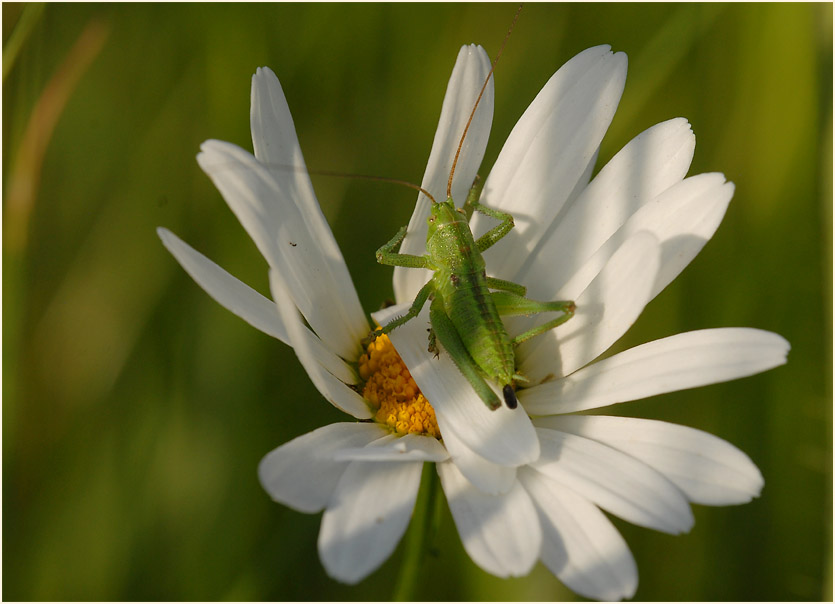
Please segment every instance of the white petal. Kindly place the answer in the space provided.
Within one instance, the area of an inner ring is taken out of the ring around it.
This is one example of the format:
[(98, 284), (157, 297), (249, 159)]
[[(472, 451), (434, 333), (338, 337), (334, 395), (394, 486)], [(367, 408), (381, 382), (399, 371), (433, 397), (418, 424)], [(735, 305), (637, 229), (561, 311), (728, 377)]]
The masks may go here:
[(320, 557), (329, 576), (353, 585), (375, 570), (391, 555), (406, 529), (412, 514), (420, 482), (422, 462), (371, 462), (355, 461), (350, 463), (341, 478), (323, 516), (318, 542)]
[(634, 524), (673, 534), (689, 531), (694, 521), (688, 502), (680, 490), (660, 474), (643, 463), (632, 457), (596, 441), (570, 434), (540, 427), (537, 432), (541, 442), (542, 456), (531, 467), (595, 503), (602, 508)]
[(438, 418), (444, 444), (453, 462), (468, 481), (483, 493), (494, 495), (506, 493), (514, 486), (517, 467), (498, 465), (486, 460), (464, 444), (458, 437), (454, 430), (447, 430), (442, 418)]
[[(306, 327), (301, 324), (297, 312), (293, 312), (293, 303), (286, 291), (286, 283), (275, 279), (276, 272), (271, 270), (271, 287), (273, 295), (277, 300), (281, 297), (287, 304), (287, 310), (295, 319), (292, 324), (301, 340), (297, 354), (310, 355), (316, 363), (344, 384), (354, 385), (360, 382), (359, 376), (354, 368), (326, 347), (320, 338)], [(274, 302), (274, 307), (278, 303)]]
[(259, 464), (258, 471), (259, 480), (272, 499), (301, 512), (314, 513), (323, 509), (330, 499), (340, 477), (348, 466), (348, 462), (335, 461), (334, 456), (341, 448), (363, 446), (384, 436), (388, 432), (376, 423), (338, 423), (326, 426), (292, 440), (268, 453)]
[[(435, 410), (444, 439), (451, 430), (468, 447), (485, 459), (496, 464), (507, 466), (518, 466), (538, 458), (538, 445), (533, 428), (526, 413), (519, 408), (512, 410), (504, 406), (492, 412), (478, 397), (469, 383), (453, 364), (446, 352), (442, 350), (439, 359), (427, 350), (428, 303), (419, 316), (391, 332), (389, 336), (398, 353), (407, 366), (421, 391)], [(372, 314), (374, 320), (383, 325), (392, 318), (403, 313), (404, 305), (387, 308)]]
[(381, 439), (370, 446), (340, 450), (335, 458), (339, 461), (426, 461), (439, 462), (450, 458), (449, 454), (442, 444), (433, 437), (414, 434), (410, 434), (402, 436), (390, 434), (385, 438)]
[(269, 67), (260, 67), (252, 77), (250, 123), (255, 157), (263, 164), (283, 169), (294, 167), (298, 168), (297, 174), (305, 176), (296, 182), (305, 185), (301, 189), (312, 195), (312, 188), (305, 181), (309, 182), (301, 149), (298, 141), (294, 124), (286, 99), (277, 77)]
[[(255, 158), (270, 171), (284, 194), (279, 203), (290, 202), (295, 204), (316, 247), (310, 252), (300, 249), (301, 242), (292, 237), (292, 250), (282, 250), (304, 260), (304, 270), (311, 273), (309, 279), (320, 280), (336, 306), (329, 305), (327, 309), (316, 308), (317, 312), (333, 315), (344, 320), (343, 331), (347, 329), (347, 342), (342, 344), (346, 353), (341, 355), (352, 360), (356, 356), (351, 346), (368, 333), (368, 325), (342, 255), (318, 203), (305, 164), (290, 111), (278, 79), (268, 67), (258, 68), (252, 79), (250, 120)], [(322, 302), (315, 290), (304, 290), (310, 293), (311, 305), (315, 307)], [(298, 304), (312, 326), (304, 305)], [(285, 243), (279, 238), (279, 248)], [(294, 233), (289, 227), (285, 232)], [(288, 219), (282, 215), (282, 221)]]
[(445, 462), (437, 465), (446, 498), (465, 549), (474, 562), (488, 572), (499, 577), (522, 576), (529, 572), (539, 556), (542, 536), (536, 511), (526, 491), (516, 482), (512, 490), (502, 495), (489, 495), (481, 492), (466, 480), (453, 463)]
[(653, 126), (631, 140), (596, 176), (576, 201), (547, 234), (542, 243), (527, 259), (516, 279), (519, 283), (528, 286), (528, 296), (533, 299), (554, 300), (561, 288), (613, 234), (642, 206), (670, 187), (684, 178), (693, 156), (696, 141), (686, 119), (677, 118)]
[(619, 417), (573, 415), (543, 418), (540, 425), (597, 440), (640, 460), (664, 475), (683, 491), (690, 501), (704, 505), (730, 505), (746, 503), (760, 494), (764, 481), (759, 471), (747, 455), (729, 443), (708, 433), (687, 427), (654, 420)]
[(575, 300), (577, 307), (575, 316), (562, 325), (523, 343), (516, 349), (517, 361), (523, 374), (529, 378), (533, 384), (572, 373), (602, 353), (618, 339), (638, 317), (649, 299), (651, 288), (655, 280), (659, 264), (659, 242), (652, 234), (642, 232), (635, 235), (622, 245), (604, 268)]
[(686, 179), (660, 196), (658, 203), (662, 206), (669, 196), (669, 213), (657, 222), (651, 220), (643, 221), (637, 216), (624, 227), (625, 230), (648, 230), (656, 235), (662, 243), (662, 260), (651, 295), (652, 299), (681, 273), (698, 254), (715, 233), (725, 214), (735, 190), (733, 183), (726, 182), (722, 174), (713, 173), (694, 176)]
[(216, 264), (192, 248), (167, 229), (158, 228), (157, 232), (164, 245), (193, 279), (216, 301), (230, 311), (257, 329), (284, 342), (289, 343), (288, 337), (274, 303), (228, 273)]
[(543, 535), (541, 560), (563, 583), (579, 595), (603, 601), (614, 601), (630, 598), (634, 595), (638, 582), (637, 567), (625, 541), (605, 515), (594, 505), (573, 492), (529, 469), (523, 469), (520, 473), (520, 480), (531, 496), (539, 512)]
[[(591, 157), (588, 163), (567, 199), (562, 210), (562, 216), (575, 203), (589, 184), (593, 172), (596, 165), (599, 152), (599, 146)], [(561, 222), (562, 219), (553, 221), (549, 231), (552, 231), (555, 225)], [(543, 239), (549, 238), (548, 233), (544, 233)], [(540, 240), (540, 245), (542, 244), (542, 240)]]
[[(439, 202), (446, 200), (448, 179), (463, 132), (490, 68), (490, 59), (482, 47), (470, 44), (460, 49), (445, 95), (439, 123), (421, 186)], [(456, 167), (451, 194), (459, 206), (463, 204), (469, 189), (473, 183), (485, 151), (492, 121), (494, 100), (494, 84), (491, 76), (469, 128)], [(408, 225), (407, 235), (400, 248), (402, 253), (419, 255), (424, 254), (430, 201), (424, 195), (419, 193), (415, 209)], [(396, 267), (394, 271), (394, 288), (396, 300), (402, 302), (412, 299), (431, 275), (427, 270)]]
[[(323, 347), (318, 337), (302, 324), (300, 315), (287, 293), (286, 286), (276, 270), (272, 269), (270, 275), (272, 293), (283, 322), (287, 329), (291, 344), (298, 358), (311, 380), (323, 396), (336, 407), (358, 419), (367, 419), (373, 416), (366, 400), (336, 376), (334, 372), (341, 360)], [(326, 359), (330, 353), (330, 360)]]
[[(485, 184), (480, 202), (513, 215), (516, 227), (501, 242), (484, 253), (491, 274), (512, 280), (527, 256), (535, 247), (584, 175), (613, 117), (625, 83), (627, 62), (624, 53), (613, 54), (608, 46), (599, 46), (582, 52), (566, 63), (555, 73), (520, 119), (508, 138)], [(485, 233), (492, 221), (479, 214), (474, 214), (472, 222), (474, 232)]]
[(715, 232), (721, 222), (734, 191), (733, 184), (725, 182), (724, 175), (713, 173), (694, 176), (677, 183), (643, 206), (614, 234), (596, 252), (572, 277), (570, 281), (553, 294), (553, 298), (570, 297), (596, 276), (618, 247), (637, 232), (646, 231), (656, 236), (661, 243), (661, 262), (650, 296), (650, 300), (656, 295), (680, 273), (698, 253)]
[(272, 173), (247, 152), (234, 145), (217, 141), (206, 141), (197, 160), (217, 187), (272, 268), (279, 270), (287, 284), (296, 304), (316, 333), (324, 335), (327, 346), (344, 358), (353, 359), (359, 356), (359, 342), (369, 332), (367, 323), (343, 259), (326, 225), (314, 197), (303, 193), (297, 181), (300, 177), (297, 172), (286, 170)]
[(546, 415), (582, 411), (621, 402), (636, 400), (659, 394), (723, 382), (752, 375), (785, 364), (790, 345), (785, 339), (774, 333), (748, 328), (720, 328), (688, 332), (640, 345), (588, 366), (564, 378), (544, 383), (519, 392), (519, 399), (529, 414)]

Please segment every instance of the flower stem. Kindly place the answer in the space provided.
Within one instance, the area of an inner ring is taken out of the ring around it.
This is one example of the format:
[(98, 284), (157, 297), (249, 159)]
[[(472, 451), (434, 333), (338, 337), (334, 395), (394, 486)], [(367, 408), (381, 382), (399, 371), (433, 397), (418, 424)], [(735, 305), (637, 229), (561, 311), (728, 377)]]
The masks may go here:
[(430, 521), (437, 522), (437, 516), (434, 512), (436, 508), (435, 502), (437, 493), (437, 484), (438, 480), (433, 463), (424, 463), (421, 481), (411, 523), (406, 538), (404, 557), (396, 582), (393, 597), (393, 601), (413, 601), (418, 579), (425, 556), (429, 548), (430, 533), (434, 534), (434, 527), (430, 527)]

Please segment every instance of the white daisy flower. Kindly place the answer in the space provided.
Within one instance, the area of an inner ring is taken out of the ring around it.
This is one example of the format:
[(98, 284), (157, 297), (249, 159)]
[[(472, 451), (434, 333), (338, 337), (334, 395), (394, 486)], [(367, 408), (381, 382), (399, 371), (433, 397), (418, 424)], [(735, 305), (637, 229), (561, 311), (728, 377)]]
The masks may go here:
[[(164, 229), (158, 230), (165, 245), (199, 284), (221, 304), (257, 328), (293, 346), (314, 384), (331, 403), (362, 422), (334, 423), (297, 438), (267, 454), (258, 469), (262, 485), (274, 499), (302, 512), (324, 512), (319, 538), (320, 558), (331, 577), (353, 584), (377, 569), (393, 551), (408, 525), (417, 496), (423, 462), (434, 462), (465, 549), (478, 566), (500, 577), (525, 575), (539, 559), (577, 594), (606, 600), (632, 597), (637, 585), (636, 565), (624, 541), (601, 509), (639, 525), (671, 533), (686, 532), (694, 521), (688, 504), (726, 505), (746, 502), (760, 493), (763, 478), (748, 457), (728, 443), (703, 432), (658, 421), (572, 414), (612, 404), (751, 375), (785, 363), (789, 345), (781, 336), (752, 329), (715, 329), (681, 334), (640, 346), (591, 364), (629, 328), (645, 306), (690, 262), (718, 227), (734, 190), (720, 173), (685, 177), (696, 145), (686, 119), (665, 121), (637, 136), (590, 181), (599, 146), (615, 111), (625, 82), (626, 56), (601, 45), (578, 54), (552, 77), (516, 125), (486, 181), (480, 203), (513, 214), (516, 228), (484, 254), (490, 275), (526, 285), (531, 299), (575, 299), (578, 311), (570, 321), (517, 347), (517, 365), (531, 385), (518, 391), (520, 408), (489, 411), (443, 351), (438, 359), (427, 351), (428, 310), (362, 351), (360, 343), (370, 329), (339, 250), (319, 208), (306, 171), (275, 168), (305, 165), (279, 80), (267, 67), (253, 77), (251, 123), (255, 156), (229, 143), (208, 140), (197, 157), (268, 262), (273, 302), (249, 288)], [(422, 187), (442, 200), (456, 146), (491, 64), (483, 48), (462, 47), (451, 77)], [(463, 201), (481, 163), (493, 115), (492, 78), (468, 132), (453, 180), (452, 198)], [(395, 268), (396, 306), (371, 315), (381, 325), (406, 309), (429, 276), (424, 270)], [(428, 200), (420, 194), (401, 252), (424, 254)], [(511, 337), (538, 322), (536, 317), (506, 320)], [(476, 237), (489, 226), (478, 213), (470, 221)]]

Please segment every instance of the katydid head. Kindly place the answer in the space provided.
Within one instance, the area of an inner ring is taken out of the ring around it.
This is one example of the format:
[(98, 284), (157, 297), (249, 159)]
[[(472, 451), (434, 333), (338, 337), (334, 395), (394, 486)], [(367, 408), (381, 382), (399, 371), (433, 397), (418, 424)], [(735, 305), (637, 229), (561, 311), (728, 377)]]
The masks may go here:
[(445, 202), (437, 202), (433, 199), (430, 207), (430, 211), (427, 221), (428, 228), (427, 235), (427, 240), (431, 239), (435, 234), (439, 228), (457, 221), (466, 220), (457, 207), (450, 196)]

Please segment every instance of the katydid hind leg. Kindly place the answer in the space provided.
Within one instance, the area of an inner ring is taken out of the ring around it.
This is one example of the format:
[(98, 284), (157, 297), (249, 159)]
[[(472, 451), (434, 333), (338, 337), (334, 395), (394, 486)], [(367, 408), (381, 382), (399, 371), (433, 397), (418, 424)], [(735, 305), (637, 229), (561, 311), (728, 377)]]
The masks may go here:
[(526, 287), (516, 283), (492, 277), (487, 277), (487, 286), (491, 289), (505, 291), (513, 293), (524, 298), (527, 289)]
[(512, 339), (512, 343), (515, 345), (519, 344), (527, 340), (553, 329), (569, 320), (574, 314), (575, 307), (572, 302), (570, 309), (566, 311), (563, 315), (536, 327), (519, 334)]
[(492, 297), (500, 316), (514, 316), (539, 314), (545, 312), (561, 312), (560, 316), (524, 332), (513, 338), (513, 343), (518, 344), (543, 333), (564, 323), (573, 317), (576, 307), (574, 301), (559, 301), (543, 302), (528, 299), (509, 291), (491, 292)]
[(464, 376), (487, 407), (494, 410), (501, 406), (499, 398), (489, 386), (480, 372), (475, 362), (465, 346), (453, 323), (447, 315), (442, 302), (440, 298), (435, 298), (430, 304), (430, 318), (433, 330), (437, 338), (444, 347), (447, 353), (460, 372)]

